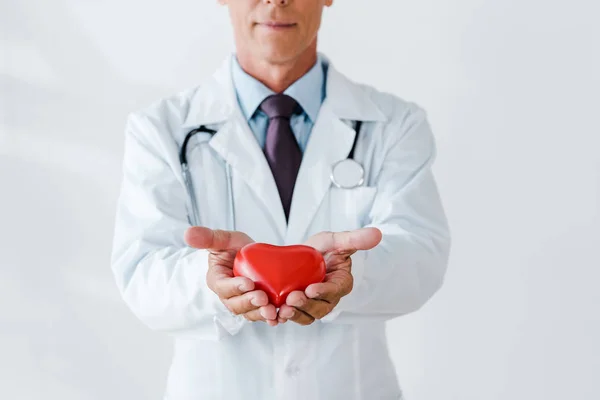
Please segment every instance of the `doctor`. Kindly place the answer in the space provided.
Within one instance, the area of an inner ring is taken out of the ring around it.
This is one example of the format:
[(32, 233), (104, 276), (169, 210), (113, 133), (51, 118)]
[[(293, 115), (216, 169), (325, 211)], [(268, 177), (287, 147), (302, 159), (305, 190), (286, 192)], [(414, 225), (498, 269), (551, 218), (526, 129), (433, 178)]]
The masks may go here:
[[(221, 399), (385, 400), (403, 398), (386, 344), (385, 321), (419, 310), (442, 285), (450, 250), (449, 230), (431, 168), (436, 155), (435, 140), (422, 107), (346, 78), (316, 47), (323, 8), (334, 0), (218, 0), (229, 9), (237, 49), (212, 76), (198, 86), (154, 103), (146, 109), (131, 113), (126, 126), (122, 185), (118, 205), (111, 267), (126, 304), (148, 328), (169, 333), (175, 340), (174, 358), (169, 373), (165, 397), (170, 400)], [(250, 280), (232, 275), (232, 262), (238, 249), (253, 241), (282, 245), (305, 243), (324, 253), (329, 273), (325, 281), (289, 295), (286, 305), (277, 310)], [(332, 166), (349, 158), (361, 171), (353, 185), (332, 183)]]

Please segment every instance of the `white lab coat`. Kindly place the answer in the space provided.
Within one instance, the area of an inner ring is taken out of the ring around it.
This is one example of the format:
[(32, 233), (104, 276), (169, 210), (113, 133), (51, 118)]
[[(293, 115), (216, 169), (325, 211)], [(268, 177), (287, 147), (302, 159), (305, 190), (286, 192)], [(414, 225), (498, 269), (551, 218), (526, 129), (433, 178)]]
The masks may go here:
[[(223, 399), (381, 400), (402, 398), (386, 346), (385, 321), (418, 310), (441, 286), (448, 261), (450, 245), (449, 229), (431, 169), (436, 153), (435, 141), (423, 110), (415, 104), (353, 82), (337, 71), (328, 59), (326, 97), (313, 128), (303, 158), (293, 196), (290, 219), (287, 225), (274, 180), (263, 154), (238, 107), (230, 75), (230, 56), (212, 77), (197, 87), (162, 100), (129, 116), (126, 129), (122, 187), (118, 205), (111, 267), (123, 297), (131, 311), (151, 329), (167, 332), (175, 338), (174, 358), (169, 373), (165, 398), (172, 400)], [(298, 244), (316, 232), (349, 230), (369, 224), (383, 231), (383, 240), (375, 249), (353, 255), (354, 288), (327, 317), (306, 327), (291, 322), (275, 327), (231, 315), (206, 285), (207, 252), (187, 247), (182, 236), (188, 227), (191, 203), (183, 181), (178, 153), (187, 131), (204, 124), (219, 129), (212, 139), (201, 133), (190, 141), (187, 152), (202, 225), (215, 229), (231, 229), (225, 161), (231, 166), (236, 229), (245, 232), (256, 241), (279, 245)], [(337, 189), (330, 184), (331, 165), (348, 155), (355, 133), (351, 126), (353, 120), (364, 120), (354, 156), (365, 168), (365, 186), (352, 189)]]

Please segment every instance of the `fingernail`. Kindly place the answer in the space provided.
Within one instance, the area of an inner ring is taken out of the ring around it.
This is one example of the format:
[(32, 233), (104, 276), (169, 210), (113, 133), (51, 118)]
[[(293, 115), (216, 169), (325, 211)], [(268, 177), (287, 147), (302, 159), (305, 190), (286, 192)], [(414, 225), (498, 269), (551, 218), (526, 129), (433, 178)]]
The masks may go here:
[(239, 290), (243, 292), (249, 291), (250, 289), (247, 284), (242, 284), (238, 286)]
[(262, 306), (261, 305), (260, 303), (261, 303), (257, 297), (253, 297), (251, 300), (251, 304), (258, 307), (258, 306)]
[(260, 313), (263, 318), (268, 319), (266, 314), (266, 310), (262, 309), (260, 309)]

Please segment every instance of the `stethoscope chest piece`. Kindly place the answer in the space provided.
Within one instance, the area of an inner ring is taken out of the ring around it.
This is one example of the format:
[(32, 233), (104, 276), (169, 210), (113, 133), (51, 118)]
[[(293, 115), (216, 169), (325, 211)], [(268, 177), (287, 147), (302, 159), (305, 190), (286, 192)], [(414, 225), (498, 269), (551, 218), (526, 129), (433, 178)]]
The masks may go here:
[(361, 164), (351, 158), (347, 158), (339, 161), (333, 164), (331, 172), (331, 181), (337, 188), (349, 189), (357, 187), (363, 184), (364, 180), (364, 170)]

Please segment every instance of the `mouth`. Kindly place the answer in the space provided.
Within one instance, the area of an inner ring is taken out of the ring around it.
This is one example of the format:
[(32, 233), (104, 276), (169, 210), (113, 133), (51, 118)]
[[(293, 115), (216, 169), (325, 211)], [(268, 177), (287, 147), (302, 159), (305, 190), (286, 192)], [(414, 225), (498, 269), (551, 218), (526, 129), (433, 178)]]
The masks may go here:
[(273, 21), (268, 21), (266, 22), (258, 23), (256, 24), (260, 26), (274, 31), (280, 31), (287, 30), (293, 28), (297, 25), (296, 23), (292, 23)]

